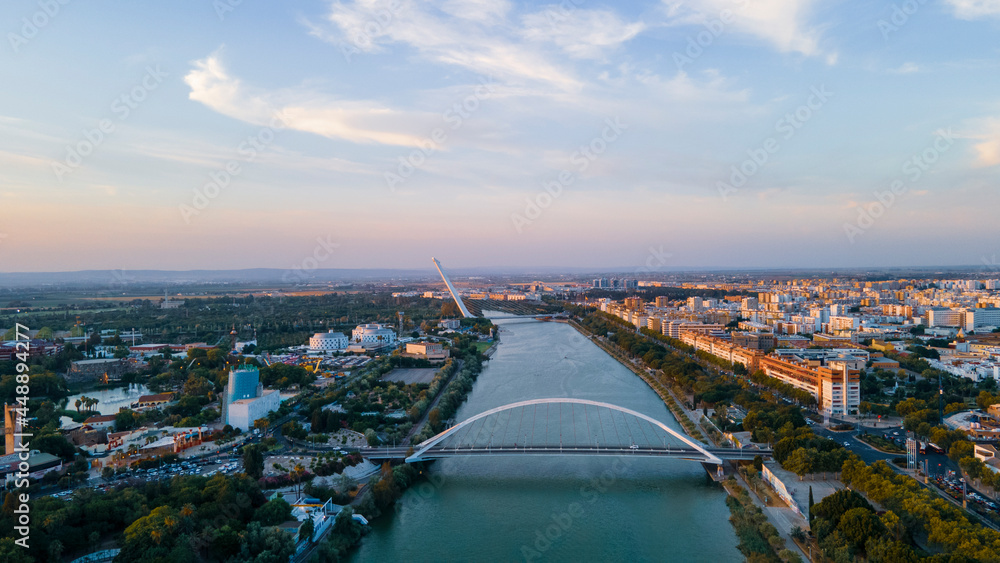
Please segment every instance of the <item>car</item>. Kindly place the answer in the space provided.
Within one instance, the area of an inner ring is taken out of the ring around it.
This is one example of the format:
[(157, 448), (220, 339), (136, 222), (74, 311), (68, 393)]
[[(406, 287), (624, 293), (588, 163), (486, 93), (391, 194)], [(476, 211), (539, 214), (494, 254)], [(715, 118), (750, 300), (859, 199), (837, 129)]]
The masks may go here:
[(842, 444), (846, 447), (850, 447), (850, 443), (847, 441), (846, 441)]

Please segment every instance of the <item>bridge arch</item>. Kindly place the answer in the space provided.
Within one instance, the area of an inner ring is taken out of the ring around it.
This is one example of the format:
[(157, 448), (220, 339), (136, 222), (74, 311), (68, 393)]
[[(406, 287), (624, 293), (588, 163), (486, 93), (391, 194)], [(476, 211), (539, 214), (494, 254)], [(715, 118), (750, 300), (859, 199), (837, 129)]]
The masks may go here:
[(462, 429), (486, 417), (505, 411), (528, 406), (556, 404), (575, 404), (608, 409), (639, 418), (657, 427), (686, 444), (705, 456), (705, 462), (721, 465), (722, 460), (705, 449), (702, 445), (653, 418), (633, 410), (608, 403), (584, 399), (564, 398), (548, 398), (546, 399), (536, 399), (512, 403), (491, 409), (469, 418), (422, 442), (415, 447), (416, 451), (410, 456), (405, 459), (407, 463), (423, 461), (424, 457), (433, 447)]

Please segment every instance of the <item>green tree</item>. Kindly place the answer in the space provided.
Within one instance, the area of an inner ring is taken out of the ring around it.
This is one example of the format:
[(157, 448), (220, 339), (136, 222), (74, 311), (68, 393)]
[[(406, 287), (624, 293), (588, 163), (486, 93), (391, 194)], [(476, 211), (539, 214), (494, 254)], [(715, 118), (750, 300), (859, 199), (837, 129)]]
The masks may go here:
[(259, 479), (263, 476), (264, 464), (264, 456), (262, 448), (259, 444), (250, 444), (243, 448), (244, 471), (249, 476), (255, 479)]
[(251, 522), (241, 536), (241, 543), (239, 556), (235, 559), (242, 562), (255, 563), (287, 563), (295, 550), (295, 545), (290, 535), (276, 528), (266, 528), (257, 522)]
[(133, 429), (138, 427), (139, 414), (127, 408), (119, 411), (116, 416), (115, 421), (115, 429), (119, 432)]
[(814, 500), (813, 489), (811, 485), (809, 486), (808, 507), (808, 518), (811, 525), (813, 520), (814, 515), (813, 514)]
[(948, 457), (954, 461), (957, 462), (963, 458), (973, 456), (974, 446), (969, 440), (960, 440), (952, 444), (948, 452)]
[(786, 469), (793, 472), (800, 477), (800, 481), (806, 474), (813, 472), (813, 460), (806, 448), (797, 448), (781, 465)]
[(299, 529), (299, 539), (308, 541), (312, 542), (314, 531), (314, 523), (311, 518), (307, 518), (301, 525)]
[(264, 526), (274, 526), (286, 521), (291, 518), (291, 507), (287, 501), (280, 497), (269, 501), (257, 509), (254, 514), (254, 521), (260, 522)]
[(867, 541), (872, 538), (876, 538), (886, 532), (878, 516), (870, 509), (859, 507), (848, 510), (843, 514), (837, 527), (838, 531), (850, 542), (853, 549), (863, 549)]

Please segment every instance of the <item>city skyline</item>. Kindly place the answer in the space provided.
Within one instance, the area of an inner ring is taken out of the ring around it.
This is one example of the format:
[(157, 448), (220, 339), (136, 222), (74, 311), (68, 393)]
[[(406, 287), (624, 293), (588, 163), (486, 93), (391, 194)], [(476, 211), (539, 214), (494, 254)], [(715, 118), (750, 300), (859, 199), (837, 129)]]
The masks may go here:
[(989, 185), (1000, 162), (1000, 115), (993, 76), (998, 3), (957, 0), (870, 5), (851, 1), (830, 6), (811, 1), (747, 3), (732, 1), (527, 4), (452, 0), (433, 6), (408, 2), (308, 2), (277, 6), (223, 1), (205, 5), (123, 6), (20, 2), (3, 8), (7, 23), (0, 70), (16, 86), (0, 92), (0, 271), (292, 268), (321, 249), (321, 268), (428, 268), (428, 256), (437, 255), (451, 269), (493, 266), (652, 269), (820, 268), (978, 265), (996, 268), (990, 212), (1000, 201)]

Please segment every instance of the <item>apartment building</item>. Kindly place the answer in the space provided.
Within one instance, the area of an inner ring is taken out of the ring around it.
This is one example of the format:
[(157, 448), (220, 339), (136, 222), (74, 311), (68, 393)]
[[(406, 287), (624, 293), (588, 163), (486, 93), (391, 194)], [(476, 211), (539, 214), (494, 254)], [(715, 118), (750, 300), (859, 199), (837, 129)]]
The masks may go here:
[(760, 368), (769, 376), (806, 391), (816, 397), (820, 409), (825, 413), (833, 415), (856, 414), (860, 400), (860, 369), (856, 369), (858, 359), (839, 358), (835, 359), (813, 359), (790, 355), (767, 356), (760, 359)]

